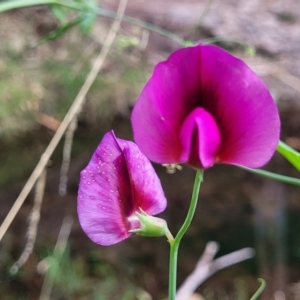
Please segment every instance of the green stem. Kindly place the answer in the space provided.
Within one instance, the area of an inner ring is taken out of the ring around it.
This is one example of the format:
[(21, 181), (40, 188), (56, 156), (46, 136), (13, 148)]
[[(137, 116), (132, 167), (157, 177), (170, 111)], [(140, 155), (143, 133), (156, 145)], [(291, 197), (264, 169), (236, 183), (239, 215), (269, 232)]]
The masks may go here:
[(203, 170), (197, 170), (194, 184), (192, 197), (190, 205), (187, 216), (183, 224), (175, 238), (173, 242), (170, 243), (171, 247), (170, 248), (170, 256), (169, 277), (169, 300), (175, 300), (176, 294), (177, 267), (178, 248), (181, 240), (190, 225), (196, 209), (200, 188), (201, 183), (203, 178)]
[(196, 35), (197, 31), (201, 28), (203, 21), (210, 9), (212, 4), (213, 4), (214, 0), (208, 0), (208, 1), (205, 7), (200, 16), (198, 23), (195, 27), (193, 31), (191, 36), (191, 40), (193, 40)]
[[(148, 30), (157, 33), (170, 39), (174, 41), (180, 45), (183, 46), (185, 45), (185, 40), (181, 38), (177, 35), (169, 31), (154, 25), (150, 23), (145, 22), (135, 18), (124, 15), (123, 17), (122, 15), (122, 21)], [(115, 12), (99, 8), (97, 8), (95, 14), (114, 19), (116, 19), (120, 18)]]
[(259, 288), (251, 298), (250, 300), (256, 300), (261, 294), (264, 290), (266, 285), (266, 283), (264, 279), (259, 278), (258, 280), (261, 284), (261, 286)]
[(240, 166), (239, 167), (245, 170), (259, 175), (265, 177), (275, 180), (280, 181), (286, 183), (295, 185), (300, 186), (300, 179), (287, 176), (281, 175), (267, 171), (259, 169), (253, 169)]

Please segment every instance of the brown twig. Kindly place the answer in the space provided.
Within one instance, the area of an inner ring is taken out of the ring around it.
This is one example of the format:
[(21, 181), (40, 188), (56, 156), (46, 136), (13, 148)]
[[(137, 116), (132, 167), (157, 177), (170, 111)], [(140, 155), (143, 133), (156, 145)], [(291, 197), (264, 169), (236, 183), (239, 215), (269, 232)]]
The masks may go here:
[[(68, 216), (66, 216), (63, 221), (63, 223), (53, 252), (53, 256), (57, 261), (55, 263), (59, 265), (66, 248), (68, 239), (70, 234), (73, 223), (73, 221), (72, 217)], [(49, 269), (43, 283), (41, 294), (39, 299), (42, 300), (46, 300), (50, 299), (52, 289), (55, 277), (56, 274), (50, 274)], [(51, 268), (51, 265), (48, 267)]]
[(77, 114), (72, 121), (68, 128), (68, 129), (65, 134), (65, 139), (63, 151), (63, 158), (60, 172), (59, 193), (62, 196), (66, 196), (67, 192), (68, 172), (70, 164), (71, 157), (72, 145), (74, 134), (75, 131), (77, 127), (77, 118), (78, 114)]
[(57, 131), (61, 123), (62, 122), (60, 122), (54, 118), (48, 115), (42, 113), (38, 113), (36, 116), (36, 121), (40, 124), (53, 131)]
[(40, 220), (40, 213), (42, 201), (43, 199), (46, 180), (46, 167), (43, 171), (36, 184), (36, 192), (35, 196), (34, 203), (29, 220), (29, 223), (27, 237), (27, 242), (23, 251), (19, 258), (13, 265), (10, 270), (11, 274), (15, 274), (18, 272), (19, 268), (23, 266), (27, 261), (29, 256), (33, 250), (36, 238), (39, 220)]

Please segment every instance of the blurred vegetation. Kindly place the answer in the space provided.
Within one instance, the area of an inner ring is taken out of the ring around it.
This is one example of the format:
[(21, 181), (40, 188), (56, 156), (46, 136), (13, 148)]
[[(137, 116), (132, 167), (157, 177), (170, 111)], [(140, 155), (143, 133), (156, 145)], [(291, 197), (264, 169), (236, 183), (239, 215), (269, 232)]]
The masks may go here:
[[(1, 14), (0, 75), (0, 142), (2, 146), (0, 150), (0, 186), (4, 186), (20, 178), (24, 178), (33, 168), (51, 138), (52, 134), (64, 117), (84, 82), (95, 58), (101, 49), (103, 41), (108, 31), (110, 23), (99, 19), (94, 27), (82, 34), (82, 28), (72, 27), (66, 34), (44, 44), (39, 45), (40, 40), (60, 24), (46, 7), (39, 10), (32, 8), (36, 13), (30, 19), (31, 11), (27, 10), (21, 13), (12, 12)], [(111, 121), (116, 114), (129, 115), (129, 108), (137, 96), (147, 76), (147, 63), (142, 50), (135, 46), (139, 43), (141, 36), (141, 30), (134, 26), (130, 26), (125, 30), (121, 30), (107, 59), (102, 72), (98, 76), (90, 91), (86, 102), (79, 117), (79, 122), (90, 128), (96, 128)], [(35, 133), (41, 126), (47, 128), (48, 132), (38, 138)], [(24, 36), (20, 31), (23, 26)], [(73, 149), (75, 154), (81, 152)], [(17, 149), (15, 154), (11, 149)], [(16, 22), (11, 26), (12, 21)]]
[(53, 283), (52, 298), (56, 298), (73, 299), (77, 298), (110, 300), (117, 299), (123, 300), (136, 299), (135, 296), (139, 290), (125, 277), (117, 274), (110, 265), (105, 262), (101, 261), (91, 253), (88, 263), (83, 256), (73, 259), (70, 255), (70, 251), (68, 247), (61, 257), (52, 256), (49, 260), (50, 266), (48, 271)]
[[(15, 275), (9, 275), (9, 269), (13, 261), (8, 252), (0, 251), (1, 264), (1, 268), (7, 268), (6, 274), (3, 273), (0, 281), (1, 287), (1, 300), (20, 299), (34, 299), (38, 296), (34, 291), (34, 287), (29, 288), (30, 280), (36, 284), (41, 281), (45, 271), (47, 273), (48, 285), (51, 281), (51, 295), (50, 299), (80, 299), (103, 300), (149, 300), (148, 294), (130, 282), (130, 280), (122, 274), (118, 274), (107, 262), (99, 259), (95, 253), (91, 252), (86, 256), (82, 255), (78, 256), (73, 256), (68, 246), (63, 253), (49, 254), (49, 250), (46, 249), (40, 253), (41, 258), (46, 256), (38, 265), (37, 269), (41, 275), (32, 279), (32, 268), (36, 267), (36, 261), (28, 270), (28, 266)], [(19, 289), (13, 289), (10, 285), (19, 286)], [(32, 265), (32, 260), (27, 263)]]
[(234, 291), (230, 292), (226, 291), (226, 290), (221, 288), (221, 287), (214, 288), (210, 287), (206, 287), (203, 291), (203, 296), (204, 296), (206, 300), (212, 300), (216, 299), (221, 300), (227, 300), (231, 299), (238, 300), (249, 300), (250, 296), (248, 291), (248, 287), (246, 282), (242, 279), (237, 278), (239, 279), (235, 279), (233, 283), (234, 287)]
[[(25, 52), (16, 57), (13, 50), (9, 51), (3, 47), (4, 43), (0, 47), (0, 80), (0, 103), (1, 107), (0, 116), (0, 139), (19, 134), (32, 129), (37, 125), (37, 118), (39, 114), (46, 114), (58, 120), (62, 120), (84, 82), (92, 62), (100, 47), (97, 42), (90, 38), (83, 37), (77, 32), (73, 32), (74, 41), (64, 46), (60, 51), (66, 51), (65, 58), (60, 58), (57, 54), (58, 50), (47, 47), (52, 52), (39, 61), (30, 62)], [(99, 75), (89, 94), (87, 103), (81, 116), (83, 120), (91, 124), (104, 118), (111, 117), (116, 108), (124, 112), (126, 105), (136, 98), (137, 92), (146, 77), (139, 61), (139, 68), (133, 63), (138, 61), (136, 55), (132, 55), (131, 51), (126, 51), (130, 46), (131, 41), (124, 36), (120, 36), (116, 42), (117, 46), (106, 64), (106, 72)], [(79, 44), (87, 43), (91, 44), (83, 49), (78, 48)], [(29, 52), (38, 50), (30, 48)], [(81, 41), (85, 38), (88, 41)], [(114, 89), (117, 84), (118, 89)]]

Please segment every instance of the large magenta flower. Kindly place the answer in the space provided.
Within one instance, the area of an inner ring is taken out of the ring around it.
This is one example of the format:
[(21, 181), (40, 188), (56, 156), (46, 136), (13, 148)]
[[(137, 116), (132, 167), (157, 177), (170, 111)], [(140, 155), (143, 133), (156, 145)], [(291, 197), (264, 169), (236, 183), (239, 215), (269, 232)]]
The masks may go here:
[(255, 168), (262, 166), (271, 158), (279, 141), (280, 123), (277, 107), (263, 82), (245, 63), (218, 47), (210, 45), (197, 45), (197, 46), (181, 49), (172, 54), (168, 60), (158, 64), (136, 103), (132, 115), (132, 119), (135, 141), (145, 155), (154, 162), (166, 164), (181, 163), (185, 162), (196, 168), (209, 168), (216, 162), (241, 165), (246, 167)]
[(78, 212), (80, 224), (87, 235), (96, 243), (103, 245), (110, 245), (121, 241), (132, 234), (128, 231), (140, 228), (140, 223), (136, 215), (141, 209), (149, 215), (154, 215), (163, 211), (166, 206), (166, 200), (159, 180), (149, 160), (141, 153), (139, 149), (134, 143), (116, 138), (112, 131), (105, 135), (103, 139), (93, 155), (87, 167), (81, 172), (78, 196)]

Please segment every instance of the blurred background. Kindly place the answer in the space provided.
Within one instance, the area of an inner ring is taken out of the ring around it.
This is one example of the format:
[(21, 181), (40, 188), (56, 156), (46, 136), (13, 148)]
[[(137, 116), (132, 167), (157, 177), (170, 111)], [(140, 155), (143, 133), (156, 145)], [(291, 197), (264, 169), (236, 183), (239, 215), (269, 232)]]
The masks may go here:
[[(279, 106), (282, 123), (281, 139), (295, 149), (300, 150), (300, 8), (298, 0), (218, 0), (206, 1), (187, 0), (183, 1), (169, 0), (129, 0), (124, 15), (143, 21), (142, 26), (131, 19), (122, 22), (107, 56), (77, 116), (56, 148), (47, 165), (47, 176), (33, 188), (5, 234), (0, 244), (0, 298), (4, 300), (17, 299), (162, 299), (167, 296), (169, 247), (163, 238), (133, 237), (117, 245), (106, 247), (97, 246), (85, 236), (77, 220), (76, 203), (79, 173), (86, 165), (104, 133), (112, 128), (119, 138), (133, 140), (129, 113), (156, 63), (165, 59), (180, 46), (176, 40), (217, 44), (245, 60), (265, 81)], [(97, 59), (113, 21), (108, 12), (118, 10), (119, 0), (83, 1), (76, 2), (101, 8), (102, 14), (82, 16), (79, 12), (54, 6), (37, 6), (0, 13), (0, 221), (3, 221), (57, 130), (86, 79), (87, 75)], [(219, 243), (218, 257), (246, 247), (253, 247), (256, 252), (255, 257), (220, 271), (204, 282), (197, 290), (205, 299), (248, 300), (258, 287), (257, 277), (263, 277), (268, 285), (260, 299), (300, 299), (300, 191), (298, 187), (267, 180), (232, 166), (217, 165), (206, 172), (195, 217), (181, 245), (179, 256), (178, 285), (192, 272), (207, 243), (212, 240)], [(183, 223), (189, 204), (195, 172), (187, 166), (169, 175), (164, 167), (155, 165), (168, 199), (168, 207), (162, 215), (168, 222), (170, 230), (175, 234)], [(276, 154), (265, 169), (299, 178), (299, 173), (280, 155)]]

